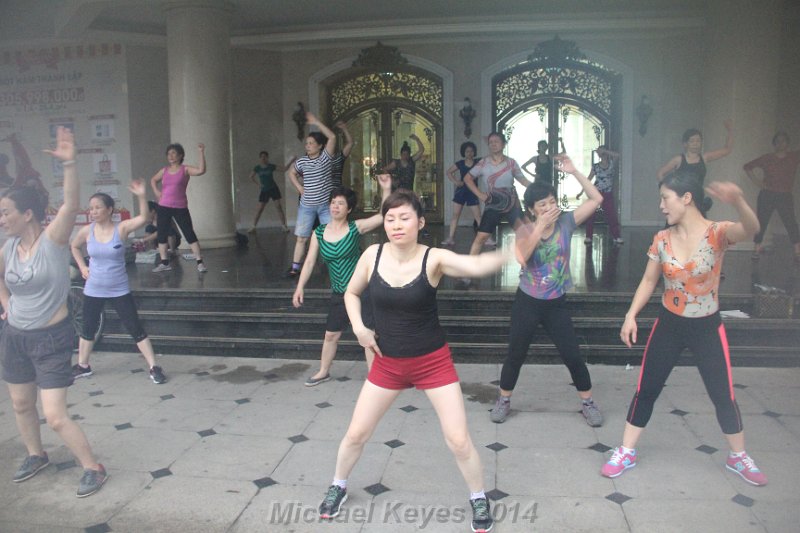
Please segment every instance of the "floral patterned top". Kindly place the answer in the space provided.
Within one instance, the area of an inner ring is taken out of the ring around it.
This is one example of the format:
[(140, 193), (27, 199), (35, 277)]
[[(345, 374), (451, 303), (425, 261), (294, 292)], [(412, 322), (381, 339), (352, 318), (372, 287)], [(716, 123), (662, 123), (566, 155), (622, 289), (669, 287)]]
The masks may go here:
[(656, 234), (647, 255), (650, 259), (661, 263), (665, 287), (662, 299), (663, 306), (671, 312), (680, 316), (692, 318), (710, 316), (719, 310), (718, 293), (724, 251), (731, 245), (727, 238), (727, 231), (733, 222), (713, 222), (708, 228), (697, 249), (692, 254), (686, 263), (682, 264), (675, 256), (671, 246), (671, 229), (665, 229)]
[(557, 298), (565, 294), (572, 285), (569, 266), (571, 237), (576, 228), (574, 212), (567, 212), (560, 215), (555, 224), (553, 233), (547, 238), (541, 240), (520, 272), (520, 290), (529, 296), (543, 300), (549, 300)]

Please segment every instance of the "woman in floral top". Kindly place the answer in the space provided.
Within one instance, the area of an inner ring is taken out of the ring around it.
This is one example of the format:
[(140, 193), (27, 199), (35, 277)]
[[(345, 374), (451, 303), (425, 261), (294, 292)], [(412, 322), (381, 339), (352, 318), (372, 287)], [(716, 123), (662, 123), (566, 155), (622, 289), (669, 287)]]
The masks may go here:
[(496, 423), (504, 422), (510, 410), (510, 399), (537, 328), (540, 323), (553, 341), (569, 371), (582, 402), (582, 412), (588, 424), (594, 427), (602, 425), (602, 415), (592, 399), (592, 385), (588, 369), (581, 356), (570, 313), (566, 303), (566, 292), (572, 286), (569, 268), (571, 238), (575, 228), (592, 215), (602, 202), (602, 195), (581, 172), (577, 171), (567, 155), (554, 156), (559, 169), (575, 176), (589, 198), (574, 211), (562, 213), (557, 203), (555, 190), (551, 184), (539, 181), (527, 187), (524, 197), (525, 208), (536, 219), (533, 224), (525, 224), (519, 229), (516, 242), (516, 257), (521, 266), (520, 282), (512, 309), (508, 354), (502, 368), (498, 398), (490, 419)]
[(662, 308), (647, 341), (637, 388), (629, 408), (622, 443), (601, 470), (602, 475), (613, 479), (637, 463), (635, 446), (652, 413), (654, 404), (683, 350), (688, 347), (696, 359), (698, 369), (711, 399), (715, 406), (717, 419), (728, 441), (731, 450), (725, 466), (753, 485), (765, 485), (768, 481), (745, 451), (743, 429), (739, 407), (735, 400), (726, 332), (719, 315), (718, 292), (723, 255), (731, 244), (751, 238), (760, 228), (755, 214), (745, 200), (739, 187), (731, 183), (711, 183), (707, 190), (710, 195), (735, 208), (739, 214), (740, 222), (715, 222), (708, 220), (698, 207), (703, 205), (703, 188), (698, 177), (685, 173), (675, 173), (665, 178), (660, 185), (660, 207), (669, 227), (656, 235), (648, 253), (649, 260), (642, 280), (635, 294), (621, 330), (621, 339), (630, 348), (637, 340), (636, 316), (648, 301), (662, 275), (665, 287), (662, 299)]

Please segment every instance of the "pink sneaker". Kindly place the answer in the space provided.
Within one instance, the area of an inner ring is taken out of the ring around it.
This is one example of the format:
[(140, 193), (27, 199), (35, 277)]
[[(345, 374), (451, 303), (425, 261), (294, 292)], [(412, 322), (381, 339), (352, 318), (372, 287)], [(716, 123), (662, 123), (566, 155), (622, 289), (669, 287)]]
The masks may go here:
[(751, 457), (745, 453), (741, 456), (729, 455), (726, 464), (726, 468), (739, 475), (747, 482), (753, 485), (762, 486), (767, 484), (767, 478), (759, 469), (755, 464)]
[(626, 470), (635, 466), (636, 464), (636, 455), (635, 451), (631, 454), (623, 452), (620, 447), (615, 449), (611, 457), (608, 461), (601, 469), (601, 475), (610, 478), (615, 478), (621, 475)]

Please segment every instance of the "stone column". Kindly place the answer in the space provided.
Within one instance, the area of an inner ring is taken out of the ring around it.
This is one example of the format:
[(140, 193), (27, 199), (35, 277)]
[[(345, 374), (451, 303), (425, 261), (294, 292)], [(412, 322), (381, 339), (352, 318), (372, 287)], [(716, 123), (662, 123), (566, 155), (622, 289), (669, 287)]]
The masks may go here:
[[(765, 0), (755, 3), (745, 0), (714, 0), (708, 4), (708, 22), (706, 30), (705, 63), (706, 76), (703, 85), (703, 116), (704, 150), (711, 150), (724, 146), (725, 136), (723, 123), (727, 118), (733, 121), (735, 139), (733, 153), (727, 157), (709, 164), (707, 181), (724, 179), (737, 182), (742, 188), (750, 205), (754, 208), (758, 190), (746, 176), (742, 169), (744, 163), (770, 150), (770, 142), (776, 128), (781, 25), (781, 0)], [(734, 209), (717, 202), (709, 215), (714, 219), (736, 220), (738, 217)], [(778, 217), (774, 217), (769, 230), (774, 227)]]
[(186, 152), (186, 164), (198, 165), (198, 143), (205, 143), (207, 168), (205, 175), (191, 178), (187, 193), (194, 226), (202, 248), (234, 246), (235, 223), (233, 209), (230, 142), (230, 32), (232, 4), (224, 0), (186, 0), (166, 3), (168, 73), (171, 140), (182, 144)]

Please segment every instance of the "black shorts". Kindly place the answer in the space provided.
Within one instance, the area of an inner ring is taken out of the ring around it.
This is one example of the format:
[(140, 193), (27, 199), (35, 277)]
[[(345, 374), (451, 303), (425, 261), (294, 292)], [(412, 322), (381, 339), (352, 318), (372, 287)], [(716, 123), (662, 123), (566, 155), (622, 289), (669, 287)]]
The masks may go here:
[(259, 203), (262, 203), (266, 204), (271, 199), (276, 201), (282, 198), (280, 191), (278, 187), (274, 187), (267, 190), (261, 190), (259, 197)]
[(513, 226), (517, 220), (521, 220), (523, 216), (521, 208), (518, 202), (507, 212), (503, 213), (493, 209), (484, 209), (478, 229), (478, 232), (493, 233), (496, 228), (502, 220), (506, 220), (509, 224)]
[[(343, 294), (334, 292), (331, 296), (330, 306), (326, 324), (326, 331), (335, 332), (342, 332), (350, 323), (343, 297)], [(368, 294), (366, 290), (361, 296), (362, 320), (367, 328), (374, 329), (375, 326), (371, 303)]]
[(67, 387), (73, 384), (71, 366), (72, 350), (75, 334), (74, 328), (69, 318), (57, 324), (33, 330), (22, 330), (5, 323), (0, 338), (0, 350), (2, 354), (2, 377), (8, 384), (23, 384), (35, 382), (40, 389), (54, 389)]

